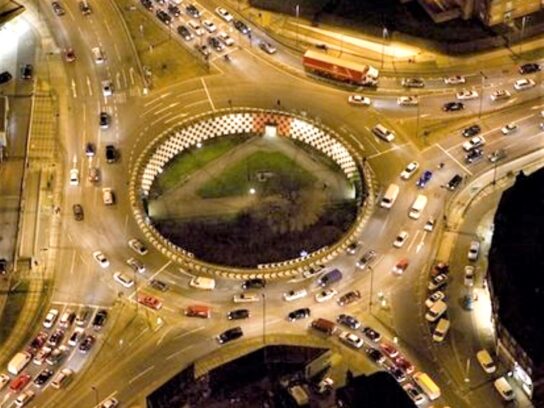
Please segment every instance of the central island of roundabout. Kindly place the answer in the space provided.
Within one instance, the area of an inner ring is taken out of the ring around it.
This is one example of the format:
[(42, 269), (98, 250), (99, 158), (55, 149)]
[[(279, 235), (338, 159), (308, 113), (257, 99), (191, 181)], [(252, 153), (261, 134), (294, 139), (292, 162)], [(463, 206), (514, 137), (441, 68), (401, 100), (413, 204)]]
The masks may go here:
[(259, 277), (271, 279), (293, 277), (311, 265), (329, 261), (342, 252), (358, 235), (372, 208), (370, 172), (359, 153), (330, 128), (307, 116), (280, 111), (247, 108), (208, 112), (186, 120), (157, 136), (138, 156), (130, 178), (130, 199), (134, 215), (146, 238), (185, 271), (192, 274), (240, 279)]

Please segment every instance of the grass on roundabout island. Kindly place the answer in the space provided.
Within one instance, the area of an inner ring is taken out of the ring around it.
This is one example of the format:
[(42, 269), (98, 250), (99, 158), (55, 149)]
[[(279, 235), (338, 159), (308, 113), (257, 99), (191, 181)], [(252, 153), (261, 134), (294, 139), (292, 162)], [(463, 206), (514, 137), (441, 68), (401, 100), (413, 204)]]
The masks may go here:
[(167, 191), (172, 188), (182, 186), (194, 172), (204, 167), (236, 146), (246, 141), (249, 137), (241, 136), (233, 136), (231, 137), (223, 137), (214, 139), (207, 141), (204, 148), (194, 148), (172, 159), (167, 165), (163, 172), (155, 181), (154, 187), (160, 192)]
[[(253, 188), (258, 189), (261, 196), (279, 193), (287, 188), (286, 180), (298, 190), (313, 185), (317, 178), (297, 164), (296, 161), (279, 152), (271, 152), (257, 151), (229, 167), (224, 172), (205, 183), (197, 192), (199, 196), (206, 199), (246, 195)], [(264, 176), (263, 182), (258, 180), (259, 173)]]

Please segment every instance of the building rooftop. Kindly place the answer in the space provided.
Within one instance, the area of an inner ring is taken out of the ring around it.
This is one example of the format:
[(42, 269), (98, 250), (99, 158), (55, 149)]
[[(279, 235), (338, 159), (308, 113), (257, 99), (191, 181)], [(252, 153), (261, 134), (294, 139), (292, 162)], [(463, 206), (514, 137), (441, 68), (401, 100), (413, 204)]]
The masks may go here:
[(14, 1), (10, 0), (0, 0), (0, 27), (7, 22), (13, 18), (20, 14), (25, 10), (24, 6)]
[(544, 328), (539, 311), (544, 305), (544, 230), (544, 168), (529, 176), (519, 175), (514, 186), (504, 192), (495, 215), (494, 234), (489, 256), (489, 273), (494, 293), (499, 302), (498, 313), (500, 322), (516, 340), (537, 366), (544, 363)]

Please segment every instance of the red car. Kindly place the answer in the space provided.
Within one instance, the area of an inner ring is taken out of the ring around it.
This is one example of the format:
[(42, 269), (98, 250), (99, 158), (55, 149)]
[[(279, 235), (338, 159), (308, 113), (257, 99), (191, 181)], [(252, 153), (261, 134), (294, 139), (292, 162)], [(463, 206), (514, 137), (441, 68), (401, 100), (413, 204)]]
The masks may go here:
[(28, 350), (31, 354), (35, 354), (45, 343), (48, 337), (48, 336), (47, 332), (41, 331), (40, 331), (30, 344)]
[(138, 302), (143, 305), (151, 308), (157, 310), (161, 309), (162, 306), (162, 302), (158, 299), (153, 296), (145, 294), (138, 294)]
[(385, 342), (381, 342), (380, 344), (380, 348), (388, 357), (392, 359), (398, 356), (399, 352), (394, 346), (389, 343)]
[(394, 361), (397, 366), (406, 372), (406, 374), (412, 374), (414, 371), (414, 367), (404, 356), (400, 355), (394, 360)]
[(17, 392), (24, 388), (30, 381), (32, 377), (28, 374), (24, 373), (15, 378), (11, 383), (9, 387), (11, 391), (13, 391)]

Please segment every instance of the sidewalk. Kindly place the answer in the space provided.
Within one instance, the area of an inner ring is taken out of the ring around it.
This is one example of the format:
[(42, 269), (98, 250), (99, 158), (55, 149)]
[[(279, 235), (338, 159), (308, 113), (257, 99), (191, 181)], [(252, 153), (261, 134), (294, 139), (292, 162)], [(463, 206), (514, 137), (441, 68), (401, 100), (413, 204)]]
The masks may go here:
[(502, 48), (478, 54), (472, 54), (461, 57), (455, 57), (436, 53), (430, 50), (394, 40), (386, 40), (385, 45), (381, 38), (367, 36), (348, 28), (328, 26), (321, 23), (318, 28), (312, 27), (311, 22), (286, 15), (263, 10), (249, 6), (247, 0), (241, 1), (228, 0), (232, 10), (238, 13), (283, 45), (294, 51), (302, 53), (309, 48), (314, 48), (318, 44), (326, 44), (332, 54), (336, 56), (346, 54), (352, 59), (381, 68), (382, 75), (395, 75), (410, 72), (420, 74), (438, 74), (443, 75), (445, 71), (455, 72), (461, 70), (480, 70), (485, 62), (485, 67), (509, 65), (514, 61), (523, 60), (524, 54), (529, 59), (534, 59), (534, 54), (541, 53), (544, 57), (544, 40), (540, 38), (529, 40), (515, 46), (516, 54), (512, 49)]

